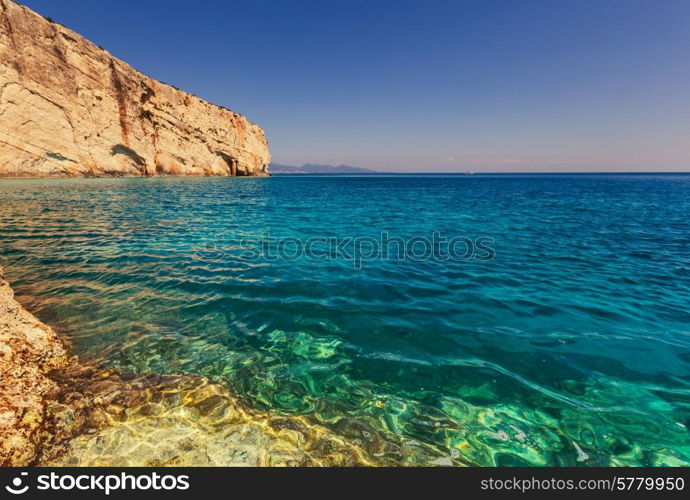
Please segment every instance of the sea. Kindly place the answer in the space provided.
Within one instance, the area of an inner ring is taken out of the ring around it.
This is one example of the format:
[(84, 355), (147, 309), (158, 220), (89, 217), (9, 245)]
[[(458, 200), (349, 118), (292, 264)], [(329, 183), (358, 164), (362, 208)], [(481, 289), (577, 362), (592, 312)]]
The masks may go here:
[(690, 465), (690, 174), (564, 174), (440, 175), (289, 175), (266, 178), (157, 178), (1, 180), (0, 185), (0, 264), (24, 306), (63, 335), (74, 354), (125, 375), (190, 374), (221, 384), (249, 409), (283, 415), (299, 415), (338, 434), (344, 425), (404, 443), (417, 443), (448, 457), (447, 464), (485, 466)]

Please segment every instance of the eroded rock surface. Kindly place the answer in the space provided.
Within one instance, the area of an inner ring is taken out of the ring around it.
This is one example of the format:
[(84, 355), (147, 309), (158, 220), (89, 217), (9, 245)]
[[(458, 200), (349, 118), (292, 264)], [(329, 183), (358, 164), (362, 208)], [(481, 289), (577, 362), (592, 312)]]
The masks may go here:
[(245, 175), (266, 175), (270, 157), (263, 130), (243, 116), (148, 77), (72, 31), (9, 0), (0, 0), (0, 176), (13, 177), (204, 175), (226, 176)]
[(42, 323), (14, 300), (13, 293), (7, 282), (3, 278), (2, 268), (0, 266), (0, 465), (27, 465), (32, 462), (39, 449), (46, 441), (51, 433), (47, 428), (49, 419), (47, 409), (58, 388), (58, 384), (48, 377), (48, 373), (67, 364), (67, 357), (64, 349), (53, 330)]

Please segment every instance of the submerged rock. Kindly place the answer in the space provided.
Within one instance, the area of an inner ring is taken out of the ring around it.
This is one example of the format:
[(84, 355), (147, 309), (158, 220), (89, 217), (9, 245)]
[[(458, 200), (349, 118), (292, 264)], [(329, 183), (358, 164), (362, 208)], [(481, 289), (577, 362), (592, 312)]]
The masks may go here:
[(0, 177), (138, 176), (172, 175), (191, 176), (267, 175), (270, 156), (263, 130), (240, 115), (144, 75), (74, 32), (10, 0), (0, 0), (0, 152)]
[(93, 392), (86, 388), (87, 400), (105, 397), (111, 400), (109, 405), (100, 405), (100, 418), (92, 420), (93, 427), (70, 440), (45, 449), (38, 464), (56, 466), (197, 466), (351, 466), (375, 465), (366, 455), (365, 450), (322, 427), (297, 416), (283, 416), (252, 411), (245, 408), (221, 386), (201, 377), (187, 376), (166, 376), (155, 381), (149, 377), (143, 389), (129, 390), (131, 383), (122, 382), (123, 390), (115, 390), (116, 384), (99, 394), (103, 387)]
[[(78, 358), (69, 356), (56, 333), (27, 311), (16, 301), (0, 267), (0, 465), (157, 466), (290, 466), (352, 466), (385, 464), (383, 453), (376, 457), (361, 444), (301, 416), (272, 414), (248, 409), (223, 386), (202, 377), (188, 375), (146, 376), (124, 376)], [(392, 450), (379, 444), (382, 452)]]

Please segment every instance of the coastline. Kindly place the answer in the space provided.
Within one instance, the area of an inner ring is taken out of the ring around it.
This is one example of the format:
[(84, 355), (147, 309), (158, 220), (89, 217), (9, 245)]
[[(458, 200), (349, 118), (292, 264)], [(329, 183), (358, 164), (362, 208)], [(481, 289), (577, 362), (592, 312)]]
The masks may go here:
[(50, 372), (66, 366), (68, 362), (67, 352), (54, 331), (31, 314), (14, 299), (14, 294), (0, 267), (0, 465), (26, 466), (34, 461), (40, 449), (50, 440), (50, 436), (56, 434), (52, 430), (49, 408), (59, 389), (58, 383), (49, 377)]
[(410, 463), (434, 464), (434, 452), (418, 445), (410, 446), (364, 432), (357, 436), (357, 422), (340, 434), (311, 421), (306, 416), (273, 414), (248, 409), (223, 386), (204, 377), (180, 375), (126, 377), (69, 354), (69, 347), (51, 327), (43, 323), (14, 299), (14, 293), (0, 268), (0, 466), (360, 466), (393, 465), (403, 457)]

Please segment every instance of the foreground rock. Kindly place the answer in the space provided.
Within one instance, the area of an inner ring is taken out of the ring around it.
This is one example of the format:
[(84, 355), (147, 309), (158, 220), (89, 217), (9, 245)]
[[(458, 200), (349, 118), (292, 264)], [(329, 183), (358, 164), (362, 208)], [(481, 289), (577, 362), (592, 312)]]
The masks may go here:
[(47, 376), (49, 372), (65, 366), (67, 362), (66, 353), (53, 330), (43, 324), (14, 300), (12, 290), (3, 278), (2, 268), (0, 266), (0, 465), (26, 465), (32, 462), (41, 447), (50, 437), (48, 407), (59, 386)]
[(202, 175), (230, 176), (241, 175), (266, 175), (270, 157), (263, 130), (239, 114), (212, 104), (146, 76), (74, 32), (9, 0), (0, 0), (0, 176), (15, 177)]

